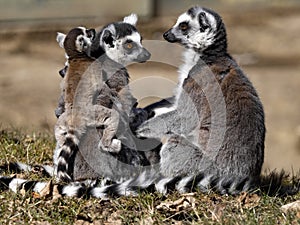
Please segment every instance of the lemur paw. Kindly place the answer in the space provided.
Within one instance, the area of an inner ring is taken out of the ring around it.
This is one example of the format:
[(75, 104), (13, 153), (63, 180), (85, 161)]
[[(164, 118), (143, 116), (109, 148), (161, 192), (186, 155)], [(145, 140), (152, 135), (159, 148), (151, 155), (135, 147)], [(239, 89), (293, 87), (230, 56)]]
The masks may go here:
[(121, 148), (121, 141), (117, 139), (113, 139), (111, 144), (110, 147), (111, 151), (116, 153), (120, 152)]
[(121, 149), (121, 141), (117, 139), (113, 139), (110, 144), (111, 145), (104, 145), (102, 141), (99, 142), (98, 148), (103, 150), (104, 151), (115, 153), (119, 153)]

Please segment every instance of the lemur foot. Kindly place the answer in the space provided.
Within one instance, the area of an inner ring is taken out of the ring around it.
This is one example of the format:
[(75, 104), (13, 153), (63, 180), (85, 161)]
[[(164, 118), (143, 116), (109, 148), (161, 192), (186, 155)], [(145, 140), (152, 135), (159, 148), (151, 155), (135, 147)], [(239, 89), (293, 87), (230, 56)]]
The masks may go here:
[(103, 141), (100, 141), (98, 147), (98, 148), (103, 150), (104, 151), (115, 153), (119, 153), (121, 149), (121, 141), (117, 139), (113, 139), (110, 144), (107, 145), (103, 144)]

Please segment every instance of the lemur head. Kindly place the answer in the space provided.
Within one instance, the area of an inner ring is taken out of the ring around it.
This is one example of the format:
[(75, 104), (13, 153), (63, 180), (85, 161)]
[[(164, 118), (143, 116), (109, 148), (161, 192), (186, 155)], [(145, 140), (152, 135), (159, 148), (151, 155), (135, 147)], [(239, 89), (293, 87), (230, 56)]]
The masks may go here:
[(56, 38), (59, 45), (65, 49), (66, 56), (67, 58), (71, 58), (78, 57), (83, 55), (86, 56), (90, 56), (90, 53), (92, 42), (95, 37), (96, 33), (94, 29), (87, 29), (83, 27), (78, 27), (70, 30), (67, 35), (60, 33), (57, 34), (57, 38)]
[(191, 8), (186, 12), (179, 16), (175, 25), (170, 29), (164, 33), (163, 37), (169, 42), (176, 42), (181, 44), (190, 49), (194, 49), (196, 52), (203, 53), (210, 51), (225, 52), (227, 51), (227, 47), (226, 34), (225, 27), (220, 16), (213, 11), (208, 9), (196, 6)]
[(142, 38), (140, 34), (137, 30), (135, 26), (138, 18), (136, 14), (132, 14), (124, 18), (122, 22), (112, 23), (104, 27), (101, 32), (100, 39), (100, 45), (104, 50), (107, 56), (113, 60), (125, 66), (126, 65), (132, 62), (145, 62), (150, 58), (151, 54), (142, 46), (141, 41), (142, 43)]

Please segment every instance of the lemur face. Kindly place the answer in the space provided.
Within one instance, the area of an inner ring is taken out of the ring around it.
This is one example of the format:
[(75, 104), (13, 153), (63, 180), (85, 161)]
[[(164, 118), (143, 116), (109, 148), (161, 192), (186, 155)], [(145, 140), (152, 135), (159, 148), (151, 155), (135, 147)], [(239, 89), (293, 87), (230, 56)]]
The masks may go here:
[(217, 29), (217, 22), (216, 15), (212, 14), (209, 10), (199, 7), (193, 7), (186, 12), (179, 16), (175, 25), (170, 29), (163, 34), (163, 37), (169, 42), (175, 42), (179, 43), (183, 45), (187, 48), (192, 48), (201, 51), (205, 50), (206, 48), (214, 43), (216, 33)]
[[(94, 29), (87, 29), (83, 27), (79, 27), (71, 30), (67, 35), (63, 33), (57, 32), (57, 35), (56, 40), (61, 48), (65, 48), (65, 44), (70, 47), (66, 49), (65, 50), (66, 54), (65, 55), (66, 59), (70, 58), (68, 54), (74, 55), (73, 56), (79, 53), (84, 53), (88, 55), (89, 56), (90, 55), (91, 45), (96, 35), (96, 33)], [(65, 63), (65, 67), (59, 71), (59, 74), (63, 77), (65, 76), (68, 66), (68, 59)], [(66, 38), (68, 36), (67, 40)]]
[(57, 37), (57, 40), (61, 46), (63, 42), (63, 46), (68, 57), (74, 57), (78, 55), (84, 54), (88, 56), (90, 55), (91, 46), (96, 33), (94, 29), (87, 29), (83, 27), (76, 27), (78, 28), (73, 28), (67, 35), (63, 36), (63, 34), (59, 33)]
[(125, 66), (126, 65), (132, 62), (144, 62), (148, 60), (151, 55), (142, 45), (142, 38), (135, 26), (137, 19), (137, 17), (134, 13), (129, 16), (124, 18), (123, 22), (113, 23), (105, 27), (102, 31), (100, 38), (100, 44), (103, 49), (108, 57), (117, 62)]
[(94, 29), (87, 29), (83, 27), (79, 27), (79, 30), (80, 28), (82, 32), (77, 37), (75, 43), (76, 48), (78, 52), (85, 52), (89, 53), (92, 42), (95, 37), (96, 33)]

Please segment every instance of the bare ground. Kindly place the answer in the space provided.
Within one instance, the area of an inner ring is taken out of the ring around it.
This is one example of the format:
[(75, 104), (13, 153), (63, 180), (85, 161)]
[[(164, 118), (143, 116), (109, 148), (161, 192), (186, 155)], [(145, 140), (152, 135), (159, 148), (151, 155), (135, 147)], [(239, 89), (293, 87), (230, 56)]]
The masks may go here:
[[(264, 13), (255, 11), (234, 15), (224, 12), (224, 19), (228, 28), (229, 43), (231, 52), (235, 53), (244, 70), (257, 89), (265, 107), (267, 131), (266, 144), (266, 154), (264, 167), (270, 169), (284, 169), (290, 171), (300, 169), (300, 119), (299, 115), (300, 107), (299, 89), (300, 85), (300, 28), (300, 10), (294, 9), (283, 11), (275, 10), (267, 14), (267, 19), (263, 18)], [(61, 79), (58, 74), (58, 70), (62, 68), (64, 61), (63, 50), (58, 47), (55, 41), (55, 32), (49, 32), (37, 38), (23, 32), (7, 32), (0, 34), (0, 66), (1, 70), (0, 81), (0, 120), (1, 128), (24, 128), (31, 132), (52, 132), (55, 121), (54, 111), (60, 90), (59, 85)], [(141, 106), (153, 100), (143, 97), (159, 93), (162, 97), (171, 95), (177, 78), (176, 68), (158, 63), (147, 63), (142, 65), (134, 65), (129, 68), (132, 79), (132, 89), (135, 96), (141, 100)], [(158, 19), (154, 24), (164, 24), (157, 28), (153, 28), (151, 24), (146, 24), (140, 29), (147, 39), (156, 39), (161, 37), (161, 31), (165, 30), (171, 25), (175, 18)], [(140, 79), (154, 75), (160, 78), (152, 84), (146, 79)]]

